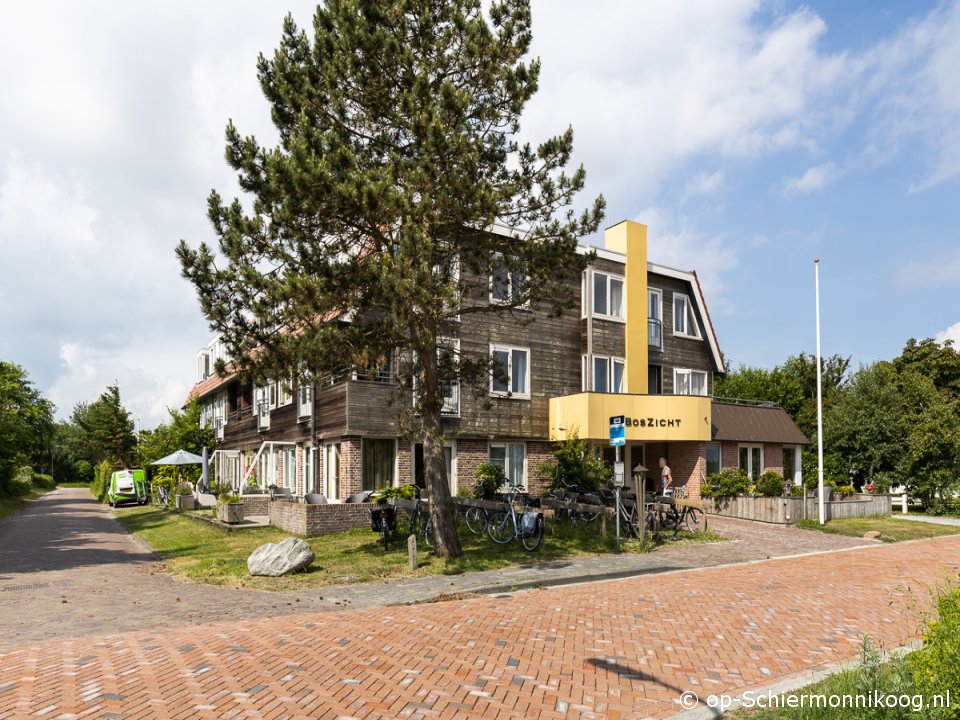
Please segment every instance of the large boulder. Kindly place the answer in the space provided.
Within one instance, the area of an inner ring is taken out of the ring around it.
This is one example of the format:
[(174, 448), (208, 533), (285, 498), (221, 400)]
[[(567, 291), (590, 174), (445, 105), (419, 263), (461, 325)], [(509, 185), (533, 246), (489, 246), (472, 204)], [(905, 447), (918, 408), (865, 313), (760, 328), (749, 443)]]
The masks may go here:
[(268, 543), (257, 548), (249, 557), (247, 562), (249, 573), (253, 575), (276, 577), (309, 567), (315, 558), (313, 551), (307, 542), (299, 538), (289, 538), (278, 543)]

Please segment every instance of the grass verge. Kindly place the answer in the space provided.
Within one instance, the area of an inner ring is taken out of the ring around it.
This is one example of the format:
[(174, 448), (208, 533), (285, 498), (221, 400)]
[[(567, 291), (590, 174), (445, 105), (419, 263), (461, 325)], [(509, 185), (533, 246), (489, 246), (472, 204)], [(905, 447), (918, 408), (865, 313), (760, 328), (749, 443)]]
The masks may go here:
[(89, 490), (91, 486), (91, 482), (58, 482), (56, 487), (69, 488), (83, 488)]
[[(279, 578), (249, 577), (245, 561), (255, 548), (267, 542), (277, 542), (290, 535), (275, 527), (225, 532), (211, 525), (151, 506), (125, 508), (115, 511), (116, 517), (164, 558), (167, 570), (173, 575), (196, 582), (257, 589), (286, 590), (426, 575), (453, 574), (494, 569), (510, 565), (613, 552), (613, 538), (602, 539), (594, 526), (583, 530), (560, 526), (555, 534), (549, 526), (541, 550), (531, 553), (525, 552), (517, 542), (502, 546), (493, 544), (486, 536), (474, 536), (464, 528), (459, 532), (465, 556), (448, 562), (421, 550), (416, 574), (409, 571), (405, 540), (400, 532), (396, 533), (396, 541), (386, 553), (375, 541), (377, 537), (368, 529), (354, 530), (307, 539), (315, 554), (314, 564), (307, 572)], [(723, 541), (721, 536), (709, 532), (682, 534), (680, 543)], [(646, 552), (639, 541), (624, 542), (624, 552)]]
[(796, 521), (796, 527), (828, 533), (859, 537), (870, 531), (878, 531), (882, 534), (879, 539), (885, 542), (893, 542), (929, 538), (960, 533), (960, 527), (897, 519), (889, 516), (874, 516), (876, 517), (834, 519), (822, 526), (815, 520), (808, 519)]
[(33, 489), (27, 495), (19, 497), (10, 497), (0, 498), (0, 519), (20, 510), (29, 502), (36, 499), (49, 492), (47, 490)]

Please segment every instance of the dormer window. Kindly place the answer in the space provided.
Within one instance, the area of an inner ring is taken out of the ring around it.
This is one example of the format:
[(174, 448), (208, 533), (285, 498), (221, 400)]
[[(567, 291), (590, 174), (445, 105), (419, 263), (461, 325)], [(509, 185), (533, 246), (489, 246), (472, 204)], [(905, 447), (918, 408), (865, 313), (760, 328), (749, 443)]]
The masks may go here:
[(673, 297), (674, 305), (674, 335), (682, 336), (697, 339), (701, 337), (697, 321), (693, 311), (692, 305), (688, 296), (681, 294), (675, 293)]

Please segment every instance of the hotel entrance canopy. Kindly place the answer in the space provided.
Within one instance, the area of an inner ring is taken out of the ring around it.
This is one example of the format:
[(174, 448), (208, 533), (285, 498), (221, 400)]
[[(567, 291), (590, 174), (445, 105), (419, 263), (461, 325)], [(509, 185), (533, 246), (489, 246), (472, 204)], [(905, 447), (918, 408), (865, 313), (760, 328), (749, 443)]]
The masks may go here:
[(549, 417), (551, 440), (562, 440), (575, 433), (580, 438), (596, 441), (607, 441), (609, 437), (609, 421), (611, 417), (623, 415), (626, 420), (626, 440), (647, 441), (697, 441), (708, 442), (712, 440), (711, 403), (710, 397), (586, 392), (549, 399)]

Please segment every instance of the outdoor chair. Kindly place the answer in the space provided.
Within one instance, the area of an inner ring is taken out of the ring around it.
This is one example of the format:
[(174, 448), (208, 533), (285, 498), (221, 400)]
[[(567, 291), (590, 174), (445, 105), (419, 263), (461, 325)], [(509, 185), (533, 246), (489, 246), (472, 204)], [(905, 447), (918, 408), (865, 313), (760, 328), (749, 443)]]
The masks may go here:
[(344, 502), (350, 504), (364, 503), (369, 501), (371, 493), (370, 491), (365, 491), (353, 494), (348, 497)]
[(324, 495), (317, 493), (307, 493), (304, 498), (305, 503), (309, 505), (324, 505), (328, 504), (328, 500)]

